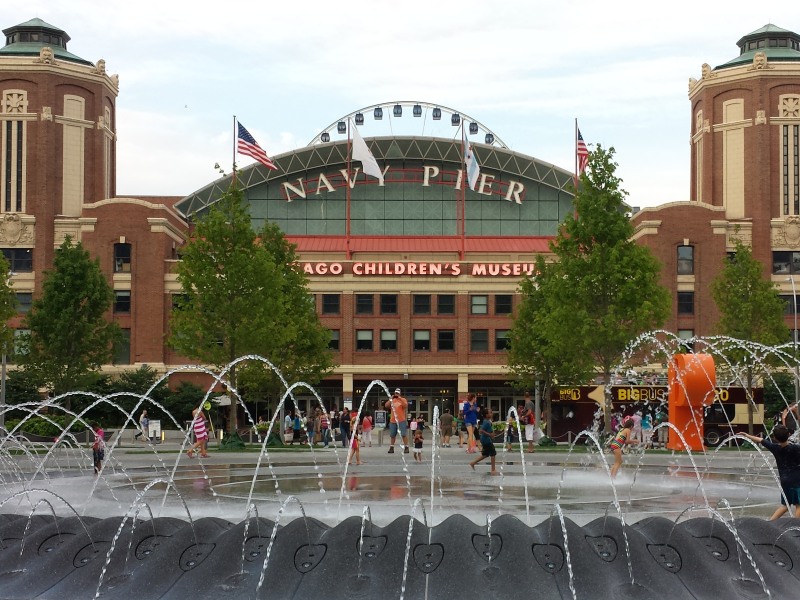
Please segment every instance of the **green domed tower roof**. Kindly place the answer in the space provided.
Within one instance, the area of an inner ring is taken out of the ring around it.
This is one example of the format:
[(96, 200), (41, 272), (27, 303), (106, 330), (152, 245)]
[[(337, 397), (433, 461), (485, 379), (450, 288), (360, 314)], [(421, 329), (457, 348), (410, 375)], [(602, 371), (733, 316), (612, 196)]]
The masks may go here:
[(92, 66), (91, 62), (81, 58), (67, 51), (67, 43), (70, 39), (69, 35), (64, 31), (38, 18), (34, 18), (26, 22), (3, 30), (6, 40), (6, 45), (0, 49), (0, 57), (7, 56), (27, 56), (38, 57), (42, 47), (50, 47), (56, 59)]
[(800, 62), (800, 37), (795, 33), (772, 24), (768, 24), (742, 37), (737, 43), (740, 49), (740, 55), (716, 68), (720, 69), (737, 66), (753, 62), (754, 57), (757, 52), (765, 52), (768, 62)]

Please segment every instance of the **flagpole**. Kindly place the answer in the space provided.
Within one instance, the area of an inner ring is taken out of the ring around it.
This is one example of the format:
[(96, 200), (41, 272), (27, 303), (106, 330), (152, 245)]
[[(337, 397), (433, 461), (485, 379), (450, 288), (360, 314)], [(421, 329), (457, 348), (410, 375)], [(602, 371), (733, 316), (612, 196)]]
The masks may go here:
[(236, 165), (236, 161), (237, 141), (238, 137), (237, 132), (237, 122), (236, 115), (233, 115), (233, 145), (232, 168), (232, 185), (235, 189), (237, 180)]
[(573, 154), (574, 156), (574, 185), (577, 192), (578, 185), (578, 157), (577, 138), (578, 134), (577, 117), (574, 120), (574, 136), (573, 134), (574, 150)]
[(346, 246), (346, 256), (347, 260), (351, 260), (351, 248), (350, 244), (351, 230), (351, 193), (350, 182), (351, 160), (352, 149), (350, 129), (353, 126), (352, 121), (348, 116), (347, 162), (346, 171)]
[(466, 162), (466, 149), (464, 127), (462, 118), (461, 125), (461, 157), (462, 169), (461, 188), (460, 209), (459, 229), (460, 245), (460, 250), (459, 252), (460, 260), (464, 261), (465, 255), (465, 232), (466, 208), (465, 204), (466, 192), (465, 180), (468, 178)]

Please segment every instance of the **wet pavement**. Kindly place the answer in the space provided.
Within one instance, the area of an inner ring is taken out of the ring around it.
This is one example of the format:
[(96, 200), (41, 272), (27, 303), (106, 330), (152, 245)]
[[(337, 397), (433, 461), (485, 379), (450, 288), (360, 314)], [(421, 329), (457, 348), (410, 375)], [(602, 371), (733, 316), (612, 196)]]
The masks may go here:
[[(694, 454), (653, 451), (627, 454), (624, 467), (612, 485), (605, 463), (612, 457), (595, 453), (540, 450), (533, 454), (497, 451), (497, 476), (490, 476), (488, 458), (471, 470), (469, 462), (474, 456), (457, 447), (439, 449), (432, 463), (429, 442), (424, 451), (422, 464), (414, 461), (413, 454), (387, 453), (387, 446), (361, 448), (362, 465), (346, 465), (346, 449), (275, 450), (261, 456), (256, 452), (219, 452), (212, 443), (209, 459), (190, 459), (173, 443), (133, 446), (129, 443), (109, 450), (102, 476), (93, 477), (90, 452), (86, 448), (58, 449), (41, 465), (42, 456), (4, 456), (2, 467), (5, 495), (2, 511), (27, 513), (42, 498), (58, 513), (105, 517), (139, 511), (180, 518), (214, 516), (236, 521), (246, 518), (249, 509), (270, 520), (294, 518), (304, 514), (332, 526), (349, 516), (369, 513), (376, 522), (389, 523), (400, 515), (411, 515), (434, 526), (453, 514), (463, 514), (478, 524), (508, 513), (532, 526), (548, 518), (558, 508), (580, 526), (606, 514), (624, 518), (626, 522), (636, 522), (653, 515), (682, 520), (718, 511), (726, 517), (769, 516), (780, 499), (770, 459), (751, 448)], [(34, 491), (14, 497), (25, 489)]]

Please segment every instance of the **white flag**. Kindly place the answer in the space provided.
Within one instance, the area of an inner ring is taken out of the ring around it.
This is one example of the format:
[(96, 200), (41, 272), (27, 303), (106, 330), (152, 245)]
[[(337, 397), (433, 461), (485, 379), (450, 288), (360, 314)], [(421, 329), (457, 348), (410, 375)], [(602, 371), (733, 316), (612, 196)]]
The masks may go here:
[(465, 138), (464, 143), (465, 161), (468, 185), (475, 192), (480, 172), (480, 168), (470, 144)]
[(352, 126), (353, 137), (352, 140), (352, 159), (362, 162), (362, 169), (365, 174), (370, 175), (378, 179), (383, 183), (383, 173), (376, 160), (358, 131), (357, 126)]

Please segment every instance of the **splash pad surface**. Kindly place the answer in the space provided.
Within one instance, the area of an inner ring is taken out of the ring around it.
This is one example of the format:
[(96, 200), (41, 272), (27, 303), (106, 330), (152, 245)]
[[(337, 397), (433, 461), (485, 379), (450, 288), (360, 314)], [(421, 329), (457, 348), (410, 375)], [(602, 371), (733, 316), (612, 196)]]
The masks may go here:
[[(769, 516), (779, 499), (773, 474), (754, 450), (732, 449), (694, 456), (697, 472), (687, 454), (664, 452), (630, 453), (613, 487), (602, 461), (611, 458), (579, 449), (572, 453), (545, 451), (520, 456), (519, 451), (498, 453), (498, 476), (488, 476), (488, 462), (480, 463), (473, 472), (467, 464), (473, 457), (457, 447), (440, 449), (436, 456), (432, 475), (429, 447), (423, 464), (415, 463), (411, 454), (387, 454), (386, 446), (361, 449), (363, 465), (349, 465), (345, 474), (346, 454), (344, 448), (295, 451), (273, 451), (259, 460), (258, 452), (212, 452), (210, 459), (190, 459), (167, 445), (154, 447), (151, 451), (140, 448), (116, 448), (97, 483), (89, 468), (79, 468), (76, 450), (57, 451), (50, 463), (61, 467), (47, 469), (49, 481), (42, 474), (20, 486), (7, 479), (6, 492), (8, 496), (25, 488), (50, 490), (66, 500), (80, 514), (102, 517), (123, 514), (135, 508), (139, 494), (155, 515), (182, 518), (207, 515), (236, 521), (247, 517), (248, 495), (262, 517), (273, 518), (289, 497), (298, 499), (285, 505), (283, 513), (290, 517), (310, 516), (332, 526), (347, 517), (361, 514), (367, 505), (375, 522), (387, 523), (402, 514), (409, 514), (416, 502), (423, 505), (429, 525), (437, 524), (452, 514), (461, 514), (478, 524), (507, 513), (531, 525), (552, 516), (556, 503), (571, 520), (581, 525), (603, 515), (623, 517), (627, 523), (655, 515), (678, 518), (707, 515), (706, 504), (731, 516)], [(28, 514), (32, 508), (27, 500), (6, 504), (2, 510)], [(17, 456), (15, 462), (23, 470), (32, 468), (27, 458)], [(57, 514), (72, 512), (50, 498)], [(416, 509), (416, 517), (423, 520), (422, 508)], [(621, 509), (614, 507), (614, 491)]]

